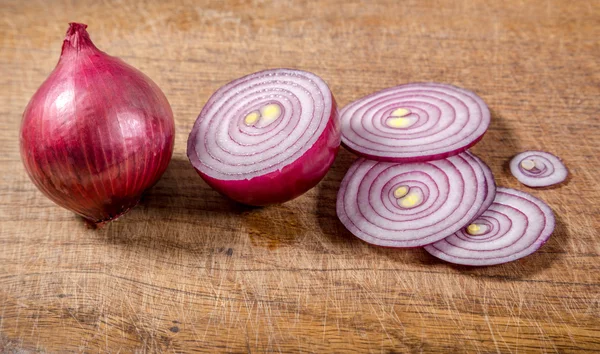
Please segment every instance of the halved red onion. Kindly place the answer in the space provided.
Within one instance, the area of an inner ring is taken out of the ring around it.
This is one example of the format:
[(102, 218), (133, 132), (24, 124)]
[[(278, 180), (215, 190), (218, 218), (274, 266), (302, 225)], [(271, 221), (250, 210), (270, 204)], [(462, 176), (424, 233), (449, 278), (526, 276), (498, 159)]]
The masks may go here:
[(488, 128), (490, 121), (490, 113), (487, 106), (480, 97), (470, 91), (450, 85), (433, 83), (412, 83), (389, 88), (370, 95), (353, 102), (341, 110), (342, 134), (342, 143), (357, 155), (377, 161), (402, 162), (415, 162), (439, 159), (454, 155), (466, 150), (480, 140)]
[(324, 176), (335, 159), (340, 143), (340, 134), (339, 116), (334, 98), (326, 83), (314, 74), (298, 70), (274, 69), (252, 74), (230, 82), (214, 93), (202, 110), (189, 137), (187, 153), (192, 164), (204, 180), (217, 191), (239, 202), (251, 205), (264, 205), (284, 202), (297, 197), (316, 185)]
[(485, 190), (484, 192), (485, 196), (484, 200), (481, 206), (476, 214), (475, 218), (479, 217), (484, 212), (490, 207), (493, 202), (495, 198), (496, 192), (496, 185), (494, 177), (492, 172), (488, 165), (482, 160), (474, 154), (469, 151), (464, 152), (472, 157), (478, 163), (481, 168), (484, 175), (486, 181)]
[(554, 185), (562, 182), (566, 179), (568, 172), (565, 166), (557, 156), (543, 151), (526, 151), (517, 155), (511, 160), (510, 165), (511, 173), (522, 183), (531, 187), (544, 187)]
[(541, 247), (549, 238), (555, 228), (555, 219), (552, 210), (542, 201), (526, 193), (508, 188), (498, 188), (494, 203), (476, 220), (466, 227), (452, 235), (442, 240), (425, 247), (428, 252), (438, 258), (452, 263), (475, 266), (495, 265), (516, 260), (531, 254)]
[(395, 247), (418, 247), (438, 241), (454, 233), (472, 220), (477, 215), (487, 196), (486, 190), (488, 182), (479, 162), (471, 154), (463, 153), (446, 159), (417, 163), (402, 163), (380, 162), (363, 159), (358, 159), (349, 170), (343, 180), (338, 194), (336, 208), (338, 217), (350, 232), (365, 241), (377, 245)]

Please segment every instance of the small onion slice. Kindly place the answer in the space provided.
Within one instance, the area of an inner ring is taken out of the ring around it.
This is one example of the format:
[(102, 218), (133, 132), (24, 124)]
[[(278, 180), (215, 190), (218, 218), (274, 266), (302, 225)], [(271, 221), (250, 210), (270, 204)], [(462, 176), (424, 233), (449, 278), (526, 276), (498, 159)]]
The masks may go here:
[(273, 69), (252, 74), (230, 82), (213, 94), (202, 110), (188, 139), (188, 158), (202, 178), (217, 191), (239, 202), (251, 205), (265, 205), (284, 202), (297, 197), (316, 185), (324, 176), (335, 159), (340, 143), (340, 131), (339, 116), (335, 101), (326, 83), (314, 74), (298, 70)]
[(439, 159), (455, 155), (468, 149), (482, 138), (490, 123), (490, 112), (484, 101), (473, 92), (447, 84), (427, 83), (412, 83), (389, 88), (356, 100), (341, 110), (342, 134), (342, 144), (357, 155), (373, 160), (395, 162), (418, 162)]
[(475, 217), (486, 199), (486, 187), (488, 183), (480, 165), (472, 155), (464, 153), (444, 159), (422, 163), (402, 163), (381, 162), (359, 159), (353, 164), (342, 181), (338, 194), (336, 208), (338, 217), (350, 232), (365, 241), (376, 245), (394, 247), (418, 247), (438, 241), (456, 232)]
[(526, 151), (517, 155), (511, 160), (510, 165), (511, 173), (522, 183), (530, 187), (545, 187), (561, 183), (566, 179), (568, 172), (565, 166), (558, 157), (549, 153), (541, 151)]
[(516, 260), (531, 254), (541, 247), (549, 238), (555, 228), (555, 219), (552, 210), (542, 201), (526, 193), (508, 188), (498, 188), (495, 200), (491, 207), (476, 220), (466, 227), (452, 235), (442, 240), (425, 247), (428, 252), (438, 258), (452, 263), (473, 266), (483, 266), (500, 264)]

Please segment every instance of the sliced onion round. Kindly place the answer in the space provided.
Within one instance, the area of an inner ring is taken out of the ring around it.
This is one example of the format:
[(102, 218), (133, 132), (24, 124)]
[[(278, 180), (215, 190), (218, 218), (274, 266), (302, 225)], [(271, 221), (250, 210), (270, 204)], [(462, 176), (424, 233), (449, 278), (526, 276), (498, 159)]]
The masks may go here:
[(541, 247), (549, 238), (555, 228), (555, 220), (552, 209), (542, 201), (526, 193), (508, 188), (498, 188), (494, 203), (476, 220), (466, 227), (452, 235), (442, 240), (425, 247), (428, 252), (438, 258), (452, 263), (475, 266), (495, 265), (516, 260), (531, 254)]
[(382, 162), (360, 159), (355, 162), (344, 177), (337, 198), (336, 210), (339, 218), (349, 231), (366, 242), (381, 246), (398, 247), (417, 247), (433, 243), (456, 232), (475, 217), (486, 199), (486, 177), (480, 165), (472, 155), (464, 153), (446, 159), (420, 163), (400, 163)]
[(339, 116), (334, 99), (326, 83), (314, 74), (298, 70), (274, 69), (252, 74), (233, 81), (219, 89), (209, 100), (202, 110), (188, 139), (188, 157), (198, 172), (207, 183), (220, 192), (233, 199), (246, 204), (261, 205), (284, 202), (298, 196), (314, 186), (322, 179), (333, 162), (340, 144), (340, 134)]
[(464, 151), (479, 141), (488, 128), (490, 121), (490, 113), (487, 106), (480, 97), (470, 91), (446, 84), (426, 83), (414, 83), (389, 88), (362, 98), (343, 108), (341, 112), (342, 132), (342, 143), (357, 155), (377, 161), (402, 162), (417, 162), (444, 158)]
[(511, 160), (510, 165), (511, 173), (522, 183), (531, 187), (545, 187), (561, 183), (566, 179), (568, 172), (565, 166), (558, 157), (549, 153), (540, 151), (526, 151), (517, 155)]

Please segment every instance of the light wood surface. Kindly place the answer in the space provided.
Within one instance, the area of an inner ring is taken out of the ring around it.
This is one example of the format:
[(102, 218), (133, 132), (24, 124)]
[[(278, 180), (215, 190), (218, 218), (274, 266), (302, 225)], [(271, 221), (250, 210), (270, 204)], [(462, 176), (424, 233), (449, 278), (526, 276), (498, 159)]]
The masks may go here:
[[(600, 147), (600, 2), (594, 1), (326, 1), (307, 3), (296, 1), (43, 1), (4, 0), (0, 4), (0, 115), (0, 352), (279, 352), (503, 352), (591, 352), (600, 350)], [(330, 172), (318, 186), (296, 200), (274, 207), (253, 210), (226, 200), (201, 181), (185, 157), (186, 137), (205, 101), (218, 87), (242, 75), (271, 67), (292, 67), (315, 72), (327, 81), (341, 106), (378, 89), (413, 81), (441, 81), (474, 90), (488, 103), (493, 115), (490, 132), (473, 150), (491, 166), (499, 185), (517, 188), (544, 199), (556, 213), (558, 224), (550, 241), (536, 254), (511, 264), (477, 269), (450, 265), (434, 259), (421, 249), (405, 250), (377, 248), (363, 243), (346, 231), (335, 216), (335, 197), (340, 181), (355, 157), (342, 150)], [(82, 220), (54, 205), (32, 186), (21, 164), (18, 149), (18, 127), (25, 104), (56, 64), (68, 21), (85, 22), (97, 47), (130, 63), (154, 79), (172, 103), (177, 129), (174, 157), (166, 174), (133, 211), (101, 230), (86, 229)], [(563, 158), (572, 175), (567, 184), (555, 189), (533, 190), (519, 184), (507, 171), (508, 158), (525, 149), (545, 149)]]

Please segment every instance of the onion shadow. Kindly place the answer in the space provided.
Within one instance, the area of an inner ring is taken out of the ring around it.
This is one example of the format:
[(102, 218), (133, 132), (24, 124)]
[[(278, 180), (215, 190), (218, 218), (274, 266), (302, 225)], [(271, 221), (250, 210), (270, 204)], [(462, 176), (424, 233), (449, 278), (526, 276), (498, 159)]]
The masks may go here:
[(505, 168), (512, 157), (522, 151), (521, 143), (514, 133), (514, 130), (500, 114), (494, 110), (490, 110), (491, 114), (491, 120), (489, 129), (481, 140), (469, 150), (483, 160), (489, 166), (493, 173), (498, 186), (506, 185), (511, 186), (514, 179), (510, 171)]
[(329, 242), (334, 245), (358, 243), (362, 242), (349, 232), (338, 218), (336, 211), (336, 205), (337, 195), (342, 179), (352, 164), (357, 158), (351, 153), (342, 147), (340, 149), (333, 164), (328, 172), (318, 186), (317, 219), (319, 228), (324, 236), (326, 236)]
[(514, 130), (500, 114), (491, 109), (491, 123), (488, 131), (481, 141), (469, 150), (484, 160), (492, 170), (499, 186), (506, 185), (507, 187), (520, 188), (524, 188), (534, 190), (551, 190), (564, 187), (570, 183), (573, 177), (570, 169), (565, 181), (558, 184), (546, 187), (528, 187), (517, 180), (512, 174), (510, 170), (510, 161), (518, 154), (527, 150), (539, 150), (540, 146), (534, 146), (530, 145), (524, 146), (514, 133)]
[(174, 156), (166, 171), (157, 184), (147, 191), (138, 205), (120, 218), (95, 231), (94, 234), (109, 243), (157, 249), (161, 250), (206, 251), (207, 247), (217, 251), (222, 248), (227, 252), (230, 244), (235, 243), (235, 239), (239, 234), (239, 222), (235, 221), (241, 214), (252, 211), (253, 208), (230, 201), (208, 186), (201, 178), (186, 158)]
[(289, 206), (285, 204), (263, 207), (258, 207), (241, 215), (241, 221), (244, 235), (247, 237), (251, 245), (271, 251), (284, 247), (291, 247), (296, 245), (306, 232), (302, 219), (298, 217), (299, 213), (290, 205)]
[(137, 206), (117, 220), (109, 223), (99, 230), (94, 230), (94, 234), (109, 243), (150, 248), (164, 252), (168, 250), (201, 253), (223, 253), (230, 256), (238, 247), (245, 247), (249, 244), (271, 250), (294, 244), (303, 230), (301, 221), (292, 208), (281, 205), (262, 207), (247, 206), (236, 202), (220, 194), (205, 183), (185, 157), (174, 156), (166, 172), (154, 187), (150, 188)]
[(504, 159), (513, 156), (522, 151), (521, 142), (514, 133), (514, 130), (500, 114), (494, 110), (490, 110), (491, 118), (490, 125), (487, 131), (481, 140), (473, 147), (469, 150), (477, 154), (481, 154), (483, 158), (488, 158), (495, 159), (500, 158)]

